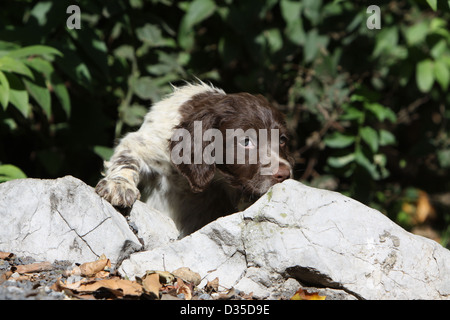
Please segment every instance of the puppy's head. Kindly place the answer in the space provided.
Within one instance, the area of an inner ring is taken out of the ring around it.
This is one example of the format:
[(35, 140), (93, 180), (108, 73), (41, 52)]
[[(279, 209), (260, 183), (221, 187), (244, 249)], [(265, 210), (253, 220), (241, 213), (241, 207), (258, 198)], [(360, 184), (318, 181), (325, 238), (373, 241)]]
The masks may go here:
[(288, 151), (288, 134), (282, 114), (268, 103), (265, 98), (259, 95), (255, 96), (247, 93), (231, 94), (204, 93), (195, 96), (180, 108), (182, 120), (175, 130), (170, 143), (171, 160), (181, 174), (187, 178), (193, 191), (198, 192), (205, 191), (218, 170), (231, 186), (241, 189), (247, 195), (259, 196), (266, 192), (272, 185), (290, 178), (292, 174), (293, 160)]

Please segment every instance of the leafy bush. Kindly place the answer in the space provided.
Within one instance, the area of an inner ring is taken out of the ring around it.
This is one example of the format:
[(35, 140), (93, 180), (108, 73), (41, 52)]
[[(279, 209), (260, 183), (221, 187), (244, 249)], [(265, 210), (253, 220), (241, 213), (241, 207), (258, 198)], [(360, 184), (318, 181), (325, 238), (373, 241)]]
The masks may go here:
[[(370, 14), (364, 1), (280, 0), (192, 0), (180, 2), (171, 0), (81, 0), (76, 3), (81, 9), (81, 30), (66, 28), (68, 0), (46, 1), (11, 0), (0, 13), (0, 134), (0, 161), (20, 167), (29, 177), (57, 177), (70, 173), (93, 185), (99, 178), (103, 160), (110, 156), (114, 142), (127, 132), (139, 126), (149, 106), (171, 90), (171, 85), (198, 78), (212, 82), (230, 92), (245, 91), (264, 94), (285, 113), (293, 136), (292, 148), (297, 162), (295, 178), (312, 185), (337, 190), (379, 209), (409, 229), (432, 222), (446, 244), (450, 233), (449, 196), (450, 145), (449, 132), (450, 36), (448, 29), (450, 18), (448, 1), (378, 1), (381, 11), (381, 29), (369, 29), (366, 24)], [(416, 219), (419, 211), (426, 219)]]

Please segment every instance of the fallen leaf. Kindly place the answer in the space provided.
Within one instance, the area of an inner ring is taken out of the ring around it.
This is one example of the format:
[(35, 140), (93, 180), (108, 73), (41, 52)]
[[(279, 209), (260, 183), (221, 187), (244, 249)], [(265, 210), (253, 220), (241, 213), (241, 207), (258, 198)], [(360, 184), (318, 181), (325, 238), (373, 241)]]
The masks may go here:
[(191, 289), (187, 286), (181, 278), (177, 278), (177, 283), (178, 287), (176, 293), (178, 294), (176, 295), (183, 294), (184, 294), (184, 299), (187, 300), (191, 300), (192, 298), (192, 293)]
[(213, 292), (217, 292), (218, 290), (219, 283), (219, 279), (217, 276), (214, 280), (210, 281), (209, 280), (205, 286), (205, 288), (206, 292), (210, 293)]
[(159, 281), (162, 284), (173, 284), (175, 280), (175, 276), (171, 273), (167, 271), (162, 271), (148, 270), (147, 272), (146, 270), (146, 275), (144, 277), (149, 275), (152, 274), (158, 274), (160, 278)]
[(53, 289), (59, 291), (65, 291), (69, 290), (72, 294), (77, 293), (81, 295), (90, 294), (103, 290), (105, 290), (112, 294), (117, 298), (121, 298), (125, 296), (139, 296), (143, 294), (143, 289), (141, 285), (134, 281), (127, 280), (118, 278), (111, 278), (113, 279), (93, 280), (89, 280), (83, 279), (77, 282), (73, 283), (65, 283), (59, 279), (52, 288)]
[(234, 288), (230, 288), (227, 293), (223, 294), (220, 294), (218, 297), (219, 300), (227, 300), (234, 299), (236, 295), (236, 291)]
[(53, 265), (49, 262), (38, 262), (40, 263), (35, 263), (24, 265), (20, 265), (11, 267), (11, 271), (16, 272), (21, 274), (26, 273), (38, 272), (45, 271), (49, 271), (54, 269)]
[(159, 292), (161, 287), (162, 289), (162, 286), (160, 282), (160, 275), (157, 273), (152, 273), (154, 274), (149, 274), (143, 277), (142, 280), (142, 286), (145, 292), (150, 295), (157, 299), (159, 299)]
[(89, 277), (95, 276), (98, 272), (103, 271), (106, 267), (109, 268), (111, 267), (111, 263), (109, 259), (101, 259), (96, 261), (92, 262), (83, 263), (80, 267), (81, 275), (83, 275)]
[(6, 260), (10, 260), (14, 258), (15, 255), (13, 253), (9, 252), (4, 252), (0, 251), (0, 259)]
[(9, 279), (9, 277), (14, 273), (11, 271), (7, 271), (3, 273), (0, 273), (0, 285), (5, 281)]
[(199, 285), (201, 281), (201, 277), (199, 273), (195, 272), (190, 269), (186, 267), (182, 267), (172, 272), (173, 275), (179, 278), (180, 278), (186, 282), (192, 283), (195, 286)]
[(294, 295), (290, 300), (325, 300), (326, 298), (326, 296), (319, 296), (317, 292), (313, 293), (308, 293), (307, 291), (303, 290), (300, 288)]

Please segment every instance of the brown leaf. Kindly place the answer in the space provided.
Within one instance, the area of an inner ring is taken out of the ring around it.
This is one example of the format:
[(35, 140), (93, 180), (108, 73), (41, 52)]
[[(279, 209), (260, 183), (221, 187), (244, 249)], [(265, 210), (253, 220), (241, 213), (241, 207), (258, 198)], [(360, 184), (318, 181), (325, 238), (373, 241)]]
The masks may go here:
[(195, 287), (199, 285), (201, 281), (201, 277), (199, 273), (195, 272), (190, 269), (186, 267), (182, 267), (172, 272), (172, 274), (179, 278), (180, 278), (186, 282), (192, 283)]
[(82, 279), (82, 280), (71, 284), (65, 283), (59, 279), (52, 288), (59, 291), (66, 291), (66, 293), (68, 289), (71, 293), (78, 293), (82, 295), (89, 294), (93, 293), (100, 290), (107, 290), (115, 296), (119, 298), (126, 296), (138, 296), (142, 295), (143, 291), (143, 287), (134, 281), (117, 278), (111, 278), (113, 279), (108, 279), (87, 281), (86, 279)]
[(49, 271), (53, 269), (52, 263), (48, 262), (38, 262), (40, 263), (35, 263), (24, 265), (20, 265), (11, 267), (11, 271), (14, 271), (22, 274), (24, 273), (28, 273), (44, 271)]
[(145, 276), (144, 277), (149, 275), (152, 274), (158, 274), (159, 276), (159, 282), (162, 284), (173, 284), (175, 280), (175, 276), (171, 273), (167, 271), (161, 271), (149, 270), (151, 271), (147, 271)]
[(142, 280), (142, 284), (144, 291), (152, 296), (157, 299), (159, 299), (159, 293), (160, 289), (162, 286), (160, 282), (160, 275), (157, 273), (152, 273), (154, 274), (149, 274), (143, 277)]
[(205, 288), (206, 292), (210, 293), (213, 292), (217, 292), (218, 290), (219, 283), (219, 279), (217, 276), (214, 280), (210, 281), (209, 280), (205, 286)]
[(0, 251), (0, 259), (6, 260), (10, 260), (14, 258), (15, 255), (13, 253), (9, 252), (4, 252)]
[(186, 285), (182, 279), (178, 278), (177, 279), (177, 284), (178, 286), (177, 291), (177, 295), (182, 294), (184, 294), (185, 300), (191, 300), (192, 298), (192, 292), (190, 288)]
[(325, 300), (326, 298), (326, 296), (319, 296), (317, 292), (313, 293), (308, 293), (307, 291), (303, 290), (300, 288), (294, 295), (290, 300)]
[(96, 261), (92, 262), (83, 263), (80, 267), (81, 275), (83, 275), (89, 277), (95, 276), (98, 272), (102, 271), (106, 268), (110, 268), (111, 267), (111, 263), (109, 259), (101, 259)]
[(236, 291), (234, 288), (230, 288), (227, 293), (223, 294), (220, 294), (218, 298), (220, 300), (227, 300), (234, 299), (236, 296)]
[(436, 217), (436, 213), (434, 208), (430, 202), (428, 194), (425, 192), (420, 190), (417, 202), (416, 214), (415, 217), (418, 223), (423, 223), (428, 219), (433, 219)]

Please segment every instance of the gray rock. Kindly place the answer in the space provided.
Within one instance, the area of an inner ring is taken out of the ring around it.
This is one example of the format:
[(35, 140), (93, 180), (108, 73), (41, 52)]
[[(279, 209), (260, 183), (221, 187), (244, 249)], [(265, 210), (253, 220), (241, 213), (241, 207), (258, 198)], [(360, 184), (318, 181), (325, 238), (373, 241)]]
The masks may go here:
[(143, 249), (147, 250), (159, 247), (166, 244), (177, 240), (180, 234), (176, 227), (176, 226), (172, 219), (160, 212), (139, 201), (136, 201), (127, 219), (128, 222), (144, 245)]
[(12, 181), (0, 184), (0, 219), (2, 227), (0, 229), (0, 250), (12, 252), (19, 256), (29, 256), (42, 261), (66, 260), (80, 263), (95, 260), (104, 253), (114, 264), (124, 253), (122, 248), (127, 248), (128, 252), (139, 250), (142, 246), (122, 215), (115, 210), (111, 205), (97, 195), (93, 189), (74, 177), (69, 176), (55, 180), (25, 179)]
[(290, 179), (283, 183), (275, 185), (267, 194), (246, 210), (217, 220), (185, 238), (152, 250), (135, 253), (123, 262), (119, 270), (122, 275), (132, 278), (143, 275), (146, 270), (163, 270), (172, 271), (181, 267), (187, 267), (200, 274), (203, 280), (199, 287), (219, 276), (220, 285), (233, 288), (248, 293), (253, 292), (255, 297), (276, 299), (293, 293), (296, 281), (304, 287), (317, 287), (329, 297), (339, 299), (450, 299), (450, 251), (433, 241), (407, 232), (379, 212), (338, 193), (308, 187)]

